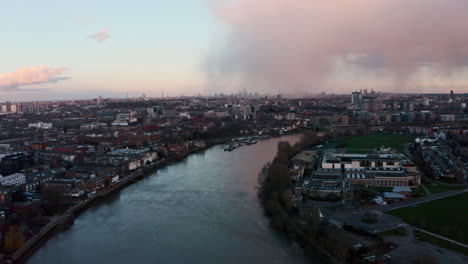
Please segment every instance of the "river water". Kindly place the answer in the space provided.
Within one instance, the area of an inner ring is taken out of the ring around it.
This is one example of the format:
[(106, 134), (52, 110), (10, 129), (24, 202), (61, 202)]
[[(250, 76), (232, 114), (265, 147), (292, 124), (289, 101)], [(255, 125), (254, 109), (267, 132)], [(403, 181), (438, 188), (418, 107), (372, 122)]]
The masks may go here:
[(153, 175), (130, 186), (89, 209), (75, 220), (74, 224), (66, 231), (56, 235), (32, 256), (28, 262), (32, 264), (115, 263), (129, 264), (140, 263), (306, 263), (306, 259), (296, 247), (272, 230), (268, 220), (263, 213), (256, 196), (256, 177), (262, 166), (273, 158), (279, 141), (296, 142), (300, 136), (285, 136), (261, 141), (256, 144), (239, 148), (231, 152), (224, 152), (222, 146), (216, 146), (201, 153), (193, 154), (180, 163), (162, 169)]

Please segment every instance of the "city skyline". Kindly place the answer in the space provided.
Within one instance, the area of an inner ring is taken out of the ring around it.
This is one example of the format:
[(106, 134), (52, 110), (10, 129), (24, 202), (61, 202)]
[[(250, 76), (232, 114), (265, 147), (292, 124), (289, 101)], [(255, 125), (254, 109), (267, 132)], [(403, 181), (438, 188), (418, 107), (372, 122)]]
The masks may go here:
[(325, 92), (343, 94), (360, 89), (374, 89), (385, 92), (446, 93), (452, 89), (459, 93), (468, 93), (468, 50), (465, 33), (468, 27), (463, 18), (468, 10), (468, 5), (463, 1), (417, 0), (409, 4), (405, 1), (379, 1), (361, 0), (342, 3), (298, 0), (293, 3), (283, 0), (276, 1), (220, 0), (150, 1), (83, 1), (79, 2), (46, 0), (41, 2), (15, 1), (4, 4), (3, 20), (5, 28), (0, 69), (0, 101), (16, 101), (78, 99), (104, 97), (140, 96), (159, 97), (164, 90), (165, 95), (173, 96), (224, 93), (231, 94), (245, 89), (250, 92), (275, 94), (280, 88), (283, 93), (293, 94)]
[(1, 3), (0, 80), (0, 264), (165, 263), (262, 263), (411, 264), (468, 264), (468, 81), (468, 0), (78, 0), (9, 0)]

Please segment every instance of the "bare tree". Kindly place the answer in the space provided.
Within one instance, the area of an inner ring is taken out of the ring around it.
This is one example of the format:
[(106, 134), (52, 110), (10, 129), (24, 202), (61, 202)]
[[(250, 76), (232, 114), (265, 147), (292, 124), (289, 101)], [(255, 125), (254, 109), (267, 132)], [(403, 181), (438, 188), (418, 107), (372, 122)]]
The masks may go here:
[(57, 186), (49, 185), (43, 188), (41, 192), (42, 197), (45, 202), (44, 207), (46, 211), (49, 215), (53, 215), (59, 212), (65, 208), (66, 201), (65, 198), (65, 190), (61, 186)]

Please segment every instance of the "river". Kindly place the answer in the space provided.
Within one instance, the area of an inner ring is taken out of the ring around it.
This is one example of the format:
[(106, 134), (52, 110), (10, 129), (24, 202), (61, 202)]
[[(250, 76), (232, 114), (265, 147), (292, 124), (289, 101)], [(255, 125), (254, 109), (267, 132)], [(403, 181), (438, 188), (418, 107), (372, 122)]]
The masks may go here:
[(285, 136), (260, 141), (256, 144), (239, 148), (231, 152), (224, 152), (222, 146), (215, 146), (203, 152), (191, 155), (180, 163), (161, 169), (153, 175), (130, 186), (90, 208), (75, 220), (74, 224), (67, 230), (54, 236), (28, 260), (29, 264), (118, 263), (264, 263), (306, 263), (306, 260), (298, 248), (271, 229), (268, 218), (264, 215), (256, 196), (256, 181), (257, 175), (263, 165), (274, 157), (279, 140), (294, 142), (298, 140), (300, 136)]

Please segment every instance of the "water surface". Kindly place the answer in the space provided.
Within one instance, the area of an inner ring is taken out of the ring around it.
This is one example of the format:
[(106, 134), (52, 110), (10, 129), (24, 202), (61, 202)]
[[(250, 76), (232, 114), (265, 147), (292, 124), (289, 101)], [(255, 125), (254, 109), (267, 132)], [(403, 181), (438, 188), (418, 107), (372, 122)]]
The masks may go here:
[(268, 219), (264, 215), (256, 196), (256, 181), (257, 175), (263, 165), (275, 156), (277, 143), (281, 140), (295, 142), (300, 136), (286, 136), (281, 138), (268, 139), (249, 146), (244, 146), (231, 152), (224, 152), (222, 146), (216, 146), (201, 153), (192, 155), (178, 164), (161, 169), (153, 175), (126, 188), (83, 213), (68, 230), (56, 235), (32, 256), (28, 262), (32, 264), (87, 263), (248, 263), (307, 263), (298, 249), (271, 229)]

